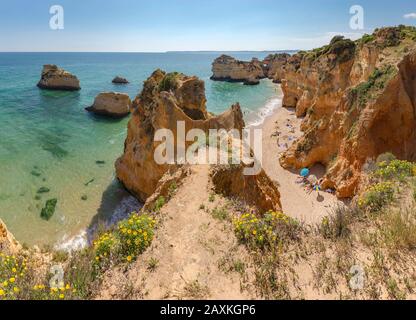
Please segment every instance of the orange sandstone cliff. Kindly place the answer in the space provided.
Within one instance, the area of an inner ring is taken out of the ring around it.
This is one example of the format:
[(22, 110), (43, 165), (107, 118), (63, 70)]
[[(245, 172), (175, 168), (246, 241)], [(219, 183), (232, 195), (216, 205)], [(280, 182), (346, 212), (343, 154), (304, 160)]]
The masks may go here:
[[(118, 178), (130, 192), (137, 196), (140, 200), (145, 201), (153, 195), (156, 190), (163, 190), (161, 183), (163, 177), (181, 166), (177, 164), (157, 164), (154, 158), (155, 149), (163, 142), (155, 142), (155, 134), (158, 129), (168, 129), (173, 132), (176, 150), (182, 143), (177, 127), (177, 122), (182, 120), (185, 124), (185, 136), (192, 129), (200, 129), (207, 133), (212, 129), (236, 129), (241, 132), (245, 125), (240, 106), (236, 103), (229, 110), (215, 117), (206, 111), (205, 83), (196, 77), (191, 77), (176, 73), (167, 73), (157, 69), (145, 82), (142, 91), (132, 103), (132, 116), (128, 126), (128, 132), (125, 144), (124, 154), (116, 161), (116, 173)], [(226, 170), (230, 176), (236, 176), (242, 184), (236, 192), (229, 194), (245, 201), (249, 204), (257, 206), (262, 210), (280, 210), (280, 194), (265, 172), (261, 171), (257, 178), (244, 178), (241, 167), (236, 171)], [(248, 190), (257, 190), (263, 194), (245, 196)], [(182, 142), (187, 147), (194, 142)], [(221, 180), (226, 179), (226, 174), (221, 176)]]
[(296, 108), (296, 115), (304, 118), (302, 126), (304, 134), (280, 159), (281, 165), (286, 168), (296, 168), (309, 167), (319, 163), (327, 166), (327, 172), (323, 184), (323, 188), (334, 188), (340, 198), (352, 197), (357, 192), (365, 164), (373, 160), (380, 154), (391, 152), (401, 159), (416, 160), (416, 28), (400, 26), (380, 29), (354, 42), (339, 36), (335, 37), (328, 46), (306, 52), (301, 52), (289, 58), (284, 66), (282, 88), (284, 95), (283, 106)]

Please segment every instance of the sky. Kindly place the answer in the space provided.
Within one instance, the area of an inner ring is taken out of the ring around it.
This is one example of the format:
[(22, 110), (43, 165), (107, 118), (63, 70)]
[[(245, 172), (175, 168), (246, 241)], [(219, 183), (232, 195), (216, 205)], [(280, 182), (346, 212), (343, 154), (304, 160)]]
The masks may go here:
[[(0, 51), (53, 52), (153, 52), (178, 51), (247, 51), (312, 49), (326, 44), (334, 35), (341, 34), (354, 39), (365, 33), (371, 33), (376, 27), (403, 24), (416, 26), (416, 1), (412, 0), (268, 0), (52, 0), (0, 0)], [(60, 5), (63, 9), (63, 29), (56, 30), (50, 29), (50, 8), (54, 5)], [(355, 30), (350, 27), (351, 14), (349, 9), (354, 5), (360, 5), (364, 11), (363, 29)]]

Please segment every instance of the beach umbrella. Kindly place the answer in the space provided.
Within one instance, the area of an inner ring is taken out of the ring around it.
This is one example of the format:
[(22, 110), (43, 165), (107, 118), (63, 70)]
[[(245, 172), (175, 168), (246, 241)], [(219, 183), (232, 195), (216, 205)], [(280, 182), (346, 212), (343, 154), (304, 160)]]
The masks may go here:
[(312, 185), (316, 185), (318, 182), (318, 180), (316, 176), (314, 175), (310, 175), (308, 178), (308, 182), (312, 184)]
[(300, 171), (300, 175), (303, 177), (307, 177), (308, 176), (310, 172), (308, 168), (305, 168)]

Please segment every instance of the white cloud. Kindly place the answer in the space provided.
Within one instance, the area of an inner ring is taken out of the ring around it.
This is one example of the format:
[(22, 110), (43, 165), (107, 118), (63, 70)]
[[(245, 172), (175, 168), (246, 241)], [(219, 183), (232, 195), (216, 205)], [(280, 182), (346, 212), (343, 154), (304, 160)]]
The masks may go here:
[(416, 19), (416, 13), (407, 13), (409, 14), (405, 14), (404, 17), (404, 18), (409, 19)]

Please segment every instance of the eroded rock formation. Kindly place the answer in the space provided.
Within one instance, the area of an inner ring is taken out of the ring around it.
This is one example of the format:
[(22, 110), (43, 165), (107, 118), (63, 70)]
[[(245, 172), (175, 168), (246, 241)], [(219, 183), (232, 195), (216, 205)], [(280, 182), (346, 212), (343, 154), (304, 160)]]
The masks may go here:
[(230, 56), (226, 55), (222, 55), (216, 59), (213, 63), (212, 68), (213, 75), (210, 80), (221, 81), (238, 82), (242, 82), (247, 85), (254, 85), (259, 84), (259, 79), (265, 78), (264, 71), (261, 62), (257, 59), (253, 58), (251, 62), (240, 61)]
[(109, 92), (101, 93), (95, 98), (94, 104), (86, 109), (87, 111), (92, 112), (96, 114), (107, 116), (114, 118), (121, 118), (126, 116), (130, 114), (131, 100), (127, 94), (123, 93)]
[(271, 54), (266, 57), (263, 61), (263, 63), (262, 63), (265, 75), (270, 79), (271, 79), (276, 83), (281, 83), (281, 82), (284, 77), (284, 67), (290, 57), (290, 55), (285, 53), (280, 53), (278, 54)]
[(167, 74), (161, 70), (157, 70), (145, 81), (142, 93), (137, 96), (132, 105), (132, 117), (128, 125), (128, 132), (123, 156), (116, 163), (116, 172), (119, 179), (125, 186), (130, 191), (143, 201), (150, 197), (156, 189), (159, 181), (173, 164), (157, 164), (154, 158), (155, 149), (162, 143), (155, 141), (155, 134), (158, 129), (170, 129), (174, 136), (176, 146), (181, 145), (189, 146), (191, 142), (178, 141), (180, 137), (177, 126), (178, 121), (183, 121), (185, 125), (185, 134), (192, 129), (200, 129), (207, 133), (209, 129), (236, 129), (241, 131), (244, 126), (243, 116), (239, 104), (232, 106), (229, 110), (218, 116), (212, 116), (206, 111), (205, 83), (196, 77), (189, 77), (182, 74), (174, 73)]
[(80, 83), (77, 77), (55, 65), (44, 65), (42, 72), (41, 79), (38, 83), (37, 86), (42, 89), (57, 90), (73, 91), (80, 90)]
[(17, 242), (13, 235), (9, 232), (6, 226), (0, 218), (0, 252), (5, 253), (9, 253), (13, 254), (20, 250), (21, 249), (21, 245)]
[(244, 165), (232, 166), (225, 165), (223, 166), (216, 166), (212, 169), (211, 178), (216, 192), (222, 194), (227, 197), (231, 197), (236, 198), (265, 212), (270, 210), (275, 211), (280, 211), (281, 209), (280, 194), (278, 188), (271, 180), (263, 170), (257, 175), (243, 175)]
[(393, 28), (383, 28), (354, 42), (340, 37), (335, 37), (328, 46), (306, 52), (301, 52), (289, 58), (285, 67), (282, 87), (284, 94), (283, 106), (296, 108), (297, 117), (305, 117), (302, 128), (305, 134), (282, 157), (280, 161), (285, 168), (309, 167), (320, 162), (327, 167), (327, 173), (323, 184), (323, 188), (335, 188), (339, 197), (350, 197), (355, 194), (359, 185), (365, 163), (386, 152), (393, 152), (399, 159), (416, 160), (416, 28), (401, 26)]

